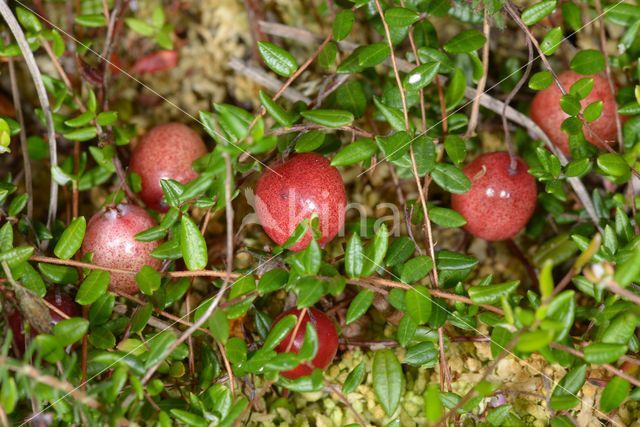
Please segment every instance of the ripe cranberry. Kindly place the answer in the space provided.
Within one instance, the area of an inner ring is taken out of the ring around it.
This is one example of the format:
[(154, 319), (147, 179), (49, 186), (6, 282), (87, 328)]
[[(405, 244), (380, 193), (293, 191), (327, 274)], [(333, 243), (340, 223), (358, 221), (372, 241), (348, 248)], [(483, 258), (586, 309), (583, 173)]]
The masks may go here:
[[(567, 92), (574, 83), (582, 78), (589, 77), (593, 79), (594, 83), (593, 90), (581, 101), (582, 109), (593, 102), (600, 101), (604, 102), (601, 116), (589, 125), (590, 129), (584, 126), (583, 131), (587, 141), (594, 145), (599, 146), (604, 142), (610, 145), (616, 141), (617, 133), (615, 118), (617, 106), (614, 95), (611, 91), (607, 79), (600, 75), (584, 76), (571, 71), (566, 71), (557, 76), (560, 82)], [(559, 148), (566, 155), (570, 154), (568, 139), (568, 135), (561, 130), (561, 125), (568, 116), (560, 107), (561, 92), (555, 83), (536, 94), (531, 104), (531, 117), (547, 135), (555, 146)]]
[(162, 188), (160, 183), (161, 179), (173, 179), (184, 184), (196, 178), (197, 174), (192, 168), (193, 161), (206, 154), (207, 150), (203, 141), (197, 133), (185, 125), (178, 123), (168, 123), (154, 128), (144, 135), (133, 151), (129, 168), (140, 176), (142, 187), (140, 194), (143, 201), (151, 208), (165, 212), (168, 208), (163, 201), (163, 195)]
[[(70, 317), (80, 316), (81, 312), (79, 307), (71, 296), (64, 292), (59, 287), (51, 287), (44, 298), (45, 300)], [(11, 308), (8, 314), (8, 321), (13, 333), (13, 337), (14, 347), (20, 355), (24, 353), (26, 347), (24, 325), (23, 317), (17, 309)], [(56, 324), (64, 318), (55, 311), (50, 308), (50, 313), (52, 324)], [(34, 337), (40, 332), (31, 327), (31, 336)]]
[[(138, 233), (156, 225), (154, 219), (143, 209), (137, 206), (128, 204), (121, 204), (115, 207), (108, 208), (95, 214), (88, 223), (82, 249), (82, 254), (93, 253), (92, 262), (96, 265), (113, 268), (138, 271), (146, 264), (158, 270), (161, 266), (161, 260), (151, 257), (150, 252), (158, 246), (160, 242), (141, 242), (136, 240), (134, 236)], [(110, 272), (110, 286), (111, 290), (133, 295), (138, 292), (135, 276), (131, 274)]]
[(528, 168), (525, 162), (517, 156), (515, 171), (510, 168), (510, 155), (505, 152), (495, 152), (481, 155), (464, 168), (464, 172), (472, 183), (471, 189), (465, 194), (452, 194), (452, 207), (466, 219), (467, 223), (464, 228), (474, 236), (490, 241), (503, 240), (511, 238), (524, 228), (535, 210), (537, 194), (535, 179), (528, 172)]
[[(279, 245), (283, 244), (290, 236), (302, 220), (311, 217), (313, 213), (318, 213), (321, 235), (319, 243), (323, 245), (333, 239), (344, 225), (345, 218), (346, 198), (345, 188), (339, 171), (323, 156), (313, 153), (306, 153), (294, 156), (285, 162), (266, 170), (257, 182), (255, 206), (259, 220), (267, 234)], [(310, 232), (289, 249), (297, 251), (305, 248), (311, 240)]]
[[(318, 347), (316, 355), (309, 365), (309, 362), (302, 363), (292, 370), (280, 372), (283, 376), (290, 379), (294, 379), (311, 374), (314, 368), (325, 369), (332, 361), (336, 354), (338, 346), (338, 335), (335, 327), (331, 319), (326, 315), (320, 311), (314, 308), (309, 308), (299, 326), (293, 343), (287, 351), (292, 337), (293, 331), (288, 334), (278, 345), (275, 350), (279, 353), (288, 352), (298, 353), (303, 343), (306, 330), (306, 324), (310, 321), (315, 328), (318, 339)], [(292, 314), (297, 317), (301, 315), (302, 310), (298, 309), (291, 309), (279, 315), (274, 321), (274, 325), (283, 317)]]

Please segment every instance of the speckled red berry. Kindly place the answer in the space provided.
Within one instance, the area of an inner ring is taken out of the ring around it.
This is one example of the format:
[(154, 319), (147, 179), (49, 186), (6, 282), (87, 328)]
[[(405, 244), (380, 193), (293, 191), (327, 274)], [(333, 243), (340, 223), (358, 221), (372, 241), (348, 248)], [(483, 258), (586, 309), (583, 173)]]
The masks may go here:
[[(45, 296), (44, 299), (69, 317), (80, 316), (81, 312), (79, 307), (72, 297), (57, 287), (51, 287)], [(20, 356), (24, 353), (26, 346), (25, 334), (23, 317), (17, 309), (11, 308), (8, 312), (7, 318), (13, 333), (14, 348), (18, 351)], [(64, 319), (61, 315), (52, 309), (50, 309), (50, 314), (53, 325)], [(40, 332), (32, 328), (31, 331), (31, 336), (34, 337)]]
[[(338, 170), (323, 156), (313, 153), (306, 153), (294, 156), (285, 162), (273, 166), (265, 171), (258, 181), (255, 190), (255, 209), (261, 224), (268, 235), (279, 245), (283, 244), (290, 236), (301, 221), (317, 213), (321, 233), (320, 244), (324, 245), (335, 237), (343, 226), (345, 220), (346, 194), (344, 184)], [(295, 251), (304, 249), (312, 239), (310, 232), (289, 249)]]
[[(594, 102), (603, 101), (603, 109), (600, 117), (589, 125), (591, 131), (586, 127), (582, 128), (587, 141), (597, 146), (601, 146), (600, 141), (605, 142), (610, 145), (616, 142), (617, 134), (615, 116), (617, 107), (615, 96), (610, 89), (607, 79), (600, 75), (585, 76), (571, 71), (565, 71), (557, 77), (567, 93), (576, 81), (587, 77), (593, 79), (594, 85), (592, 91), (581, 101), (582, 109)], [(568, 116), (560, 107), (561, 91), (554, 82), (552, 85), (536, 94), (531, 104), (531, 117), (547, 135), (555, 146), (559, 148), (566, 155), (570, 154), (568, 138), (567, 134), (561, 130), (561, 125)]]
[(178, 123), (168, 123), (154, 128), (144, 135), (133, 151), (130, 164), (131, 171), (136, 173), (140, 176), (142, 186), (140, 194), (143, 201), (151, 208), (162, 211), (167, 211), (167, 206), (163, 201), (163, 193), (160, 183), (161, 179), (173, 179), (181, 183), (187, 183), (197, 177), (197, 173), (192, 168), (193, 161), (206, 154), (207, 150), (203, 141), (197, 133), (185, 125)]
[[(310, 322), (315, 328), (318, 339), (318, 347), (316, 355), (312, 361), (301, 364), (292, 370), (280, 372), (282, 375), (290, 379), (294, 379), (311, 374), (314, 368), (326, 369), (333, 360), (337, 352), (338, 346), (338, 334), (333, 322), (329, 317), (320, 311), (314, 308), (309, 308), (299, 326), (292, 344), (291, 345), (293, 331), (288, 334), (278, 345), (275, 350), (280, 353), (289, 351), (290, 352), (298, 353), (303, 344), (306, 330), (306, 325)], [(279, 315), (274, 321), (274, 325), (283, 317), (292, 314), (298, 318), (303, 310), (297, 309), (291, 309)]]
[[(95, 214), (88, 223), (82, 249), (82, 254), (93, 253), (92, 262), (97, 265), (119, 269), (138, 271), (146, 264), (158, 270), (161, 266), (161, 260), (152, 257), (149, 253), (158, 246), (160, 242), (142, 242), (135, 239), (135, 234), (157, 225), (153, 218), (143, 209), (137, 206), (128, 204), (121, 204), (112, 208), (108, 208)], [(110, 286), (111, 290), (133, 295), (138, 292), (135, 276), (131, 274), (110, 272)]]
[(535, 210), (537, 197), (536, 183), (534, 177), (528, 173), (528, 167), (522, 159), (516, 157), (515, 169), (511, 170), (509, 153), (504, 152), (495, 152), (481, 155), (464, 168), (464, 172), (472, 183), (471, 189), (465, 194), (452, 194), (452, 207), (466, 219), (467, 223), (464, 228), (474, 236), (490, 241), (505, 240), (513, 237), (524, 228)]

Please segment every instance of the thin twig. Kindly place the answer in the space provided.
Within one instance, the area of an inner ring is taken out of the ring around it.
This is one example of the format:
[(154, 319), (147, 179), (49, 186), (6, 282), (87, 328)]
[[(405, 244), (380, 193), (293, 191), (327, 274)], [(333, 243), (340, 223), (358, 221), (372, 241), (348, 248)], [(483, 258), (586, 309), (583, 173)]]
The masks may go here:
[[(57, 146), (52, 115), (48, 98), (41, 74), (24, 33), (13, 13), (7, 4), (5, 0), (0, 0), (0, 13), (9, 27), (21, 51), (30, 74), (34, 83), (39, 101), (45, 117), (49, 147), (49, 155), (51, 168), (57, 167)], [(56, 180), (52, 178), (50, 185), (50, 192), (49, 209), (46, 226), (50, 228), (55, 220), (57, 211), (58, 187)]]
[(13, 102), (16, 113), (16, 117), (20, 126), (20, 143), (23, 160), (24, 168), (25, 189), (28, 196), (27, 205), (27, 217), (31, 223), (33, 220), (33, 184), (31, 164), (28, 148), (25, 124), (23, 115), (21, 98), (16, 78), (14, 59), (9, 59), (9, 72), (12, 91)]
[[(488, 75), (490, 44), (490, 39), (491, 27), (489, 23), (489, 13), (485, 8), (483, 27), (483, 32), (486, 39), (482, 52), (482, 60), (483, 72), (482, 76), (478, 82), (476, 89), (480, 93), (484, 92), (488, 76)], [(474, 136), (478, 121), (480, 104), (477, 97), (473, 102), (467, 130), (465, 134), (467, 138)]]

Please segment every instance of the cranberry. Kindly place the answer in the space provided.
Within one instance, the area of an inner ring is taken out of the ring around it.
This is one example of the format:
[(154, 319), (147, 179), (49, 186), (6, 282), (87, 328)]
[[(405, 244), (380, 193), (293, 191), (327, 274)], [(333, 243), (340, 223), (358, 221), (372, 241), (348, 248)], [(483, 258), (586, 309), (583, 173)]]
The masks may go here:
[[(71, 296), (64, 292), (59, 287), (52, 287), (43, 298), (48, 302), (64, 313), (69, 317), (73, 317), (80, 316), (81, 312), (79, 307)], [(20, 355), (24, 353), (26, 347), (26, 343), (23, 317), (17, 309), (11, 308), (8, 313), (8, 321), (13, 333), (13, 337), (14, 347)], [(50, 315), (53, 324), (56, 324), (64, 318), (57, 312), (50, 308)], [(32, 328), (31, 331), (31, 336), (34, 337), (40, 332)]]
[(523, 229), (533, 214), (536, 206), (537, 193), (535, 179), (528, 172), (528, 167), (522, 159), (516, 157), (515, 170), (511, 169), (509, 153), (504, 152), (495, 152), (481, 155), (464, 168), (464, 172), (472, 183), (471, 189), (465, 194), (452, 194), (452, 207), (465, 217), (467, 223), (464, 228), (474, 236), (491, 241), (510, 239)]
[(163, 201), (163, 191), (160, 183), (161, 179), (173, 179), (184, 184), (196, 178), (197, 174), (192, 168), (193, 161), (206, 154), (207, 150), (203, 141), (197, 133), (185, 125), (178, 123), (168, 123), (154, 128), (144, 135), (133, 151), (129, 169), (140, 176), (142, 187), (140, 194), (143, 201), (151, 208), (165, 212), (169, 208)]
[[(337, 353), (338, 343), (338, 333), (331, 319), (326, 315), (313, 307), (307, 310), (298, 328), (295, 338), (289, 349), (293, 331), (288, 334), (278, 345), (275, 350), (280, 353), (288, 351), (298, 353), (304, 341), (307, 323), (311, 321), (317, 333), (318, 341), (318, 347), (316, 355), (312, 361), (303, 363), (291, 370), (280, 372), (283, 376), (290, 379), (294, 379), (311, 374), (314, 368), (325, 369), (332, 361)], [(283, 313), (275, 319), (274, 325), (283, 317), (292, 314), (297, 317), (301, 315), (302, 310), (298, 309), (292, 309)]]
[[(560, 82), (567, 92), (568, 92), (573, 83), (583, 78), (588, 77), (593, 78), (594, 84), (592, 91), (581, 102), (582, 108), (594, 102), (603, 101), (603, 110), (600, 117), (583, 129), (586, 140), (592, 144), (599, 146), (603, 141), (611, 145), (617, 140), (617, 131), (615, 117), (617, 106), (614, 95), (610, 89), (607, 79), (600, 75), (584, 76), (572, 71), (566, 71), (557, 76)], [(568, 116), (560, 107), (561, 92), (555, 83), (536, 94), (531, 104), (531, 117), (547, 135), (555, 146), (559, 148), (566, 155), (570, 154), (568, 139), (568, 135), (561, 130), (561, 125)]]
[[(156, 225), (154, 219), (143, 209), (137, 206), (128, 204), (121, 204), (115, 207), (109, 207), (93, 216), (88, 223), (82, 249), (82, 254), (93, 253), (92, 262), (97, 265), (112, 268), (139, 271), (146, 264), (158, 270), (161, 266), (161, 260), (151, 257), (150, 252), (158, 246), (160, 242), (140, 242), (135, 239), (136, 234)], [(128, 294), (134, 294), (138, 292), (135, 276), (131, 274), (110, 272), (110, 286), (111, 290)]]
[[(321, 235), (319, 243), (323, 245), (333, 239), (344, 225), (346, 202), (346, 191), (339, 171), (323, 156), (313, 153), (306, 153), (294, 156), (285, 162), (266, 170), (257, 182), (255, 206), (258, 217), (266, 233), (279, 245), (283, 244), (291, 235), (300, 222), (316, 213), (319, 219)], [(289, 249), (297, 251), (305, 248), (311, 240), (310, 232)]]

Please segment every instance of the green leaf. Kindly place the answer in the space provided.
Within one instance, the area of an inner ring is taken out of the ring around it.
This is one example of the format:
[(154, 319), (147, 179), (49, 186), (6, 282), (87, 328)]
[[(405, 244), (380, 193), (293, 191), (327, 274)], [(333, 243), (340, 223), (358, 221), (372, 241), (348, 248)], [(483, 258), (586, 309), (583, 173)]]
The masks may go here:
[(557, 410), (569, 409), (579, 403), (579, 400), (575, 396), (582, 387), (585, 381), (587, 365), (584, 364), (572, 369), (567, 373), (553, 390), (551, 398), (551, 405), (552, 409)]
[(80, 249), (85, 234), (86, 226), (86, 221), (83, 215), (72, 221), (62, 234), (54, 249), (54, 253), (58, 258), (66, 260), (70, 259)]
[[(380, 100), (376, 97), (374, 97), (374, 103), (378, 109), (382, 114), (393, 129), (399, 132), (405, 130), (405, 123), (403, 113), (398, 109), (389, 106), (385, 104)], [(376, 137), (376, 141), (378, 141), (380, 137)]]
[(388, 349), (375, 351), (372, 370), (374, 391), (377, 398), (387, 415), (392, 416), (398, 408), (402, 394), (403, 384), (403, 375), (401, 366), (394, 352)]
[(176, 340), (176, 338), (172, 332), (168, 331), (163, 331), (155, 335), (148, 341), (149, 349), (145, 363), (145, 368), (147, 369), (162, 361), (167, 355), (165, 354), (167, 350)]
[(34, 33), (40, 32), (43, 28), (41, 23), (36, 15), (30, 11), (22, 7), (18, 6), (16, 9), (16, 16), (21, 25), (28, 31)]
[(396, 333), (396, 338), (400, 346), (406, 347), (409, 343), (414, 337), (417, 331), (419, 325), (409, 314), (405, 314), (400, 321)]
[(350, 324), (357, 320), (367, 312), (373, 301), (375, 296), (374, 292), (366, 289), (359, 292), (350, 304), (346, 314), (346, 325)]
[(406, 75), (403, 81), (403, 85), (406, 90), (410, 90), (417, 91), (423, 88), (433, 81), (438, 72), (440, 65), (438, 62), (428, 62), (418, 66)]
[(90, 121), (94, 119), (95, 115), (92, 111), (87, 111), (75, 117), (64, 122), (65, 125), (71, 127), (79, 127), (87, 125)]
[(409, 151), (411, 138), (404, 130), (386, 137), (376, 136), (376, 142), (383, 153), (385, 157), (384, 160), (393, 162), (399, 160), (403, 155)]
[(295, 286), (298, 298), (297, 305), (298, 308), (305, 308), (310, 307), (317, 303), (324, 294), (325, 293), (323, 283), (313, 276), (307, 276), (299, 279)]
[(335, 64), (338, 51), (337, 46), (335, 42), (329, 42), (321, 51), (318, 56), (318, 62), (321, 68), (327, 69), (331, 67)]
[(91, 28), (96, 28), (105, 27), (107, 24), (104, 14), (88, 14), (84, 15), (78, 15), (74, 18), (76, 24), (86, 27)]
[(595, 364), (606, 364), (615, 362), (627, 352), (627, 345), (623, 344), (607, 343), (594, 343), (584, 347), (584, 357), (585, 361)]
[(298, 66), (294, 57), (290, 53), (278, 46), (270, 42), (258, 42), (258, 49), (263, 60), (268, 67), (277, 74), (284, 77), (289, 77), (297, 70)]
[(399, 236), (393, 240), (388, 250), (385, 263), (388, 267), (392, 267), (400, 264), (406, 261), (415, 251), (415, 244), (409, 237), (405, 236)]
[(364, 260), (361, 275), (365, 277), (369, 276), (375, 272), (378, 268), (381, 268), (387, 251), (389, 234), (386, 225), (383, 223), (376, 232), (376, 234), (373, 241), (369, 242), (365, 248), (364, 255)]
[(588, 158), (582, 158), (584, 159), (575, 160), (571, 161), (565, 168), (565, 175), (569, 177), (581, 177), (585, 175), (591, 171), (592, 167), (591, 160)]
[(97, 130), (93, 125), (88, 127), (81, 128), (68, 132), (62, 134), (67, 139), (71, 141), (78, 141), (82, 142), (94, 139), (97, 135)]
[(518, 279), (504, 283), (484, 286), (474, 286), (469, 288), (468, 293), (473, 302), (479, 304), (494, 304), (500, 302), (501, 298), (509, 295), (518, 288), (519, 283)]
[(336, 15), (332, 28), (333, 36), (336, 41), (340, 41), (347, 37), (351, 31), (355, 20), (355, 14), (350, 9), (345, 9)]
[(438, 351), (433, 342), (425, 341), (408, 348), (405, 358), (403, 363), (414, 366), (426, 366), (428, 367), (435, 366), (438, 358)]
[(335, 93), (336, 103), (341, 109), (349, 111), (355, 115), (355, 117), (362, 117), (366, 111), (367, 105), (367, 96), (361, 82), (357, 80), (350, 80), (340, 86)]
[(53, 332), (59, 345), (65, 347), (78, 341), (85, 335), (88, 330), (89, 323), (88, 320), (76, 317), (62, 320), (53, 326)]
[(331, 128), (336, 128), (349, 125), (354, 121), (354, 117), (351, 112), (340, 110), (329, 110), (318, 109), (314, 110), (310, 110), (301, 112), (301, 115), (306, 119), (314, 123)]
[(183, 215), (181, 221), (180, 246), (185, 264), (190, 271), (194, 271), (204, 269), (208, 262), (208, 255), (206, 243), (198, 228), (191, 218), (187, 215)]
[(593, 88), (595, 83), (593, 79), (594, 78), (586, 77), (580, 79), (576, 81), (571, 85), (569, 89), (569, 93), (580, 100), (586, 98), (591, 92)]
[(400, 278), (402, 282), (410, 284), (418, 281), (425, 277), (429, 273), (433, 267), (433, 263), (430, 257), (424, 256), (418, 256), (408, 261), (402, 266)]
[(472, 52), (478, 50), (485, 44), (486, 40), (485, 36), (478, 30), (473, 29), (471, 30), (467, 30), (460, 33), (455, 36), (448, 42), (444, 46), (444, 50), (449, 53), (455, 54)]
[(346, 166), (370, 159), (377, 151), (377, 146), (374, 141), (365, 137), (347, 145), (338, 152), (331, 162), (332, 166)]
[(460, 214), (452, 209), (434, 206), (428, 208), (430, 220), (434, 223), (442, 227), (447, 228), (451, 228), (460, 227), (466, 224), (465, 218)]
[(107, 291), (109, 284), (109, 272), (100, 270), (92, 270), (85, 279), (78, 290), (75, 300), (78, 304), (85, 305), (89, 305), (93, 303)]
[(630, 167), (622, 156), (616, 153), (607, 153), (599, 155), (597, 161), (597, 165), (602, 171), (606, 175), (617, 177), (622, 177), (627, 176), (630, 172)]
[(290, 314), (280, 319), (273, 327), (266, 338), (262, 348), (266, 350), (274, 350), (278, 345), (294, 328), (297, 322), (297, 316)]
[(297, 119), (297, 115), (290, 113), (286, 111), (280, 106), (269, 96), (263, 91), (259, 91), (259, 97), (260, 101), (265, 108), (268, 113), (281, 125), (285, 127), (289, 127), (293, 125)]
[(161, 277), (160, 273), (153, 268), (145, 264), (136, 275), (135, 278), (139, 288), (143, 294), (148, 295), (152, 295), (156, 290), (160, 288), (161, 282)]
[(554, 298), (549, 305), (546, 314), (547, 319), (557, 322), (562, 325), (561, 329), (557, 330), (554, 339), (558, 341), (561, 341), (567, 338), (572, 327), (574, 327), (576, 306), (575, 299), (575, 292), (569, 290), (561, 293)]
[(311, 152), (321, 147), (325, 140), (325, 133), (318, 131), (310, 131), (301, 135), (296, 143), (295, 147), (295, 151), (299, 153)]
[(287, 282), (289, 278), (288, 272), (284, 270), (279, 268), (274, 269), (269, 271), (262, 276), (258, 284), (258, 290), (262, 296), (272, 292), (276, 291), (282, 288)]
[(364, 362), (360, 362), (348, 375), (343, 384), (342, 388), (343, 394), (348, 394), (355, 391), (357, 387), (361, 384), (364, 378), (366, 372), (366, 368)]
[(529, 26), (534, 24), (538, 22), (553, 12), (556, 7), (556, 0), (544, 0), (526, 8), (522, 13), (521, 18), (524, 23)]
[(627, 344), (634, 334), (635, 329), (638, 323), (638, 318), (634, 313), (628, 312), (622, 312), (613, 318), (603, 333), (601, 338), (601, 342), (608, 343)]
[(134, 18), (126, 18), (125, 21), (126, 25), (135, 32), (141, 35), (148, 37), (152, 36), (156, 30), (153, 26), (141, 20)]
[(543, 330), (536, 330), (538, 331), (527, 332), (523, 333), (520, 338), (516, 347), (517, 350), (523, 352), (528, 353), (532, 352), (537, 351), (548, 345), (552, 341), (553, 335), (549, 331)]
[(434, 168), (436, 161), (436, 151), (434, 142), (425, 136), (419, 136), (414, 139), (412, 143), (413, 149), (417, 172), (419, 176), (423, 176)]
[(562, 96), (560, 100), (560, 106), (565, 113), (571, 116), (577, 116), (581, 110), (581, 106), (579, 100), (573, 96), (569, 94)]
[(390, 51), (389, 47), (387, 43), (379, 42), (380, 43), (375, 43), (365, 46), (360, 52), (358, 58), (359, 65), (366, 68), (375, 66), (385, 61), (390, 55)]
[(361, 274), (364, 262), (364, 257), (363, 255), (364, 251), (361, 239), (358, 234), (354, 233), (348, 241), (345, 254), (345, 271), (349, 277), (356, 278)]
[(460, 68), (456, 68), (446, 89), (445, 94), (445, 102), (447, 110), (450, 110), (456, 106), (464, 99), (464, 95), (466, 88), (466, 78), (464, 72)]
[(615, 375), (604, 388), (600, 401), (600, 408), (603, 412), (607, 413), (620, 406), (624, 400), (628, 397), (631, 387), (629, 381)]
[(587, 106), (583, 111), (583, 115), (586, 121), (590, 123), (595, 121), (600, 118), (603, 110), (603, 102), (600, 100), (592, 103)]
[(405, 298), (406, 313), (419, 325), (423, 325), (429, 320), (432, 309), (432, 301), (428, 289), (424, 286), (417, 286), (407, 291)]
[(623, 262), (617, 265), (615, 271), (614, 279), (619, 286), (626, 287), (633, 282), (639, 280), (640, 270), (640, 246), (637, 246), (633, 251), (633, 253)]
[(420, 19), (420, 15), (416, 12), (406, 8), (402, 7), (392, 7), (384, 11), (385, 19), (390, 27), (409, 27)]
[(441, 392), (437, 384), (429, 384), (423, 396), (424, 400), (424, 409), (427, 420), (431, 423), (435, 423), (442, 419), (444, 413), (444, 409), (441, 397)]
[(538, 91), (545, 89), (550, 86), (553, 82), (553, 75), (548, 71), (541, 71), (532, 75), (529, 81), (528, 85), (530, 89)]
[(444, 144), (445, 150), (447, 154), (452, 161), (457, 164), (461, 163), (465, 159), (466, 155), (466, 146), (464, 140), (460, 136), (456, 135), (447, 135), (445, 139)]
[(604, 70), (605, 66), (605, 59), (603, 55), (599, 50), (588, 49), (579, 51), (573, 58), (570, 63), (570, 68), (574, 71), (580, 74), (589, 75), (598, 73)]
[(555, 27), (547, 33), (540, 45), (542, 52), (547, 56), (552, 55), (560, 47), (563, 37), (562, 27)]
[(467, 176), (457, 167), (453, 165), (444, 163), (438, 163), (432, 172), (432, 176), (435, 182), (443, 189), (452, 193), (459, 194), (467, 193), (471, 187), (471, 182)]
[(574, 31), (579, 31), (582, 27), (582, 23), (580, 7), (578, 7), (575, 3), (571, 2), (562, 2), (562, 14), (564, 19), (570, 28)]

